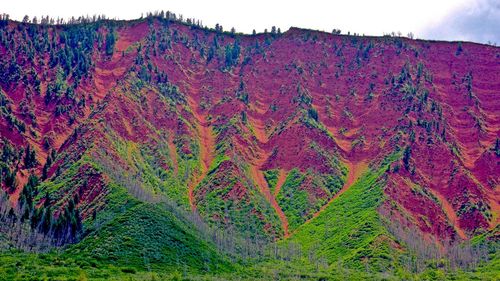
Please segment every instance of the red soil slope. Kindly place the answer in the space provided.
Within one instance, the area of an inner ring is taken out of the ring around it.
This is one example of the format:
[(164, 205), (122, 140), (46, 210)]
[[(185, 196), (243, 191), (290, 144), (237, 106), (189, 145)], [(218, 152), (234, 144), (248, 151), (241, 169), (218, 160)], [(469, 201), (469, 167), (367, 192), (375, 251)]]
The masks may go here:
[(195, 189), (205, 177), (207, 174), (213, 159), (213, 154), (215, 150), (215, 142), (213, 134), (209, 124), (206, 119), (206, 115), (202, 115), (197, 112), (198, 108), (197, 108), (192, 100), (188, 100), (192, 106), (193, 110), (193, 114), (197, 121), (197, 129), (199, 137), (200, 149), (200, 155), (201, 165), (200, 174), (194, 178), (194, 180), (189, 184), (188, 188), (189, 200), (192, 210), (195, 211), (196, 207), (193, 193)]
[[(49, 181), (87, 153), (104, 151), (123, 170), (140, 175), (140, 169), (127, 157), (121, 157), (115, 143), (133, 143), (134, 147), (150, 151), (161, 167), (171, 169), (187, 185), (184, 195), (190, 199), (188, 208), (199, 211), (202, 217), (229, 227), (235, 224), (232, 217), (209, 213), (207, 200), (215, 193), (225, 202), (231, 201), (235, 212), (250, 209), (249, 214), (260, 220), (265, 232), (278, 238), (289, 235), (287, 219), (276, 199), (290, 171), (295, 170), (305, 178), (296, 189), (307, 193), (306, 213), (316, 216), (353, 184), (368, 164), (378, 161), (398, 149), (407, 153), (388, 172), (388, 183), (384, 190), (390, 203), (422, 231), (441, 239), (468, 239), (481, 232), (493, 229), (499, 224), (500, 153), (495, 146), (500, 136), (499, 47), (464, 42), (459, 45), (455, 42), (430, 42), (403, 38), (346, 36), (293, 28), (282, 34), (237, 35), (221, 34), (176, 22), (142, 20), (119, 24), (114, 28), (117, 38), (113, 55), (106, 55), (102, 42), (95, 42), (88, 74), (77, 84), (72, 84), (75, 78), (70, 73), (66, 78), (68, 84), (75, 85), (73, 95), (62, 93), (59, 101), (45, 101), (45, 96), (57, 77), (56, 67), (50, 67), (48, 54), (34, 50), (21, 24), (12, 22), (2, 31), (8, 44), (0, 44), (1, 58), (14, 56), (25, 78), (11, 81), (2, 75), (0, 80), (1, 94), (8, 100), (11, 117), (0, 117), (1, 148), (8, 142), (18, 149), (31, 145), (37, 152), (38, 166), (27, 170), (22, 163), (9, 164), (10, 170), (18, 169), (18, 187), (11, 192), (11, 200), (16, 201), (30, 170), (39, 175), (52, 148), (60, 155), (49, 169)], [(178, 159), (182, 156), (199, 161), (199, 168), (180, 176)], [(269, 190), (263, 172), (272, 169), (280, 170), (274, 193)], [(48, 30), (61, 49), (66, 43), (59, 40), (65, 27), (39, 27)], [(161, 165), (162, 147), (166, 147), (174, 166)], [(328, 182), (333, 178), (342, 189), (334, 195), (330, 192)], [(340, 162), (347, 163), (349, 172), (346, 181), (342, 182)], [(104, 24), (95, 30), (104, 39), (110, 28)], [(40, 79), (40, 93), (35, 93), (33, 70)], [(14, 128), (13, 116), (27, 127), (24, 131)], [(32, 50), (36, 59), (31, 59), (18, 45)], [(227, 159), (209, 171), (217, 156)], [(12, 69), (8, 59), (2, 59), (1, 69)], [(273, 224), (278, 224), (285, 233), (273, 233)], [(199, 144), (198, 155), (193, 155), (194, 144)], [(260, 199), (267, 201), (269, 206), (259, 206)], [(315, 202), (326, 202), (320, 208)]]

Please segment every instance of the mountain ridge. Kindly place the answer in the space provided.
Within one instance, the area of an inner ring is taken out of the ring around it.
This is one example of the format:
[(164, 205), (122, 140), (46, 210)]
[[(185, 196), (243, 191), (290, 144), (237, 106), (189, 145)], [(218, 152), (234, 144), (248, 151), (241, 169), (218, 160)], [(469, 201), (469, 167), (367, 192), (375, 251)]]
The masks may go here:
[[(139, 200), (152, 203), (166, 197), (184, 211), (194, 211), (204, 224), (251, 240), (272, 242), (290, 239), (308, 245), (308, 241), (295, 240), (293, 233), (300, 229), (326, 209), (333, 210), (337, 198), (354, 183), (352, 167), (367, 166), (379, 179), (364, 181), (381, 189), (380, 205), (375, 213), (366, 213), (371, 218), (375, 214), (406, 227), (419, 229), (423, 236), (454, 244), (494, 232), (498, 228), (499, 124), (498, 80), (500, 48), (481, 44), (412, 40), (404, 38), (339, 35), (293, 28), (283, 33), (244, 35), (217, 32), (162, 17), (127, 22), (99, 22), (64, 26), (42, 26), (10, 22), (2, 28), (0, 50), (1, 60), (0, 95), (3, 160), (2, 185), (14, 207), (28, 208), (33, 214), (27, 216), (38, 224), (38, 212), (54, 213), (54, 218), (68, 216), (69, 223), (60, 221), (69, 243), (76, 243), (88, 235), (101, 213), (115, 216), (109, 206), (117, 185), (125, 187), (129, 194)], [(376, 165), (395, 151), (401, 156), (392, 160), (383, 174)], [(41, 184), (30, 184), (29, 174), (39, 176)], [(41, 230), (58, 237), (49, 221), (49, 228)], [(397, 245), (402, 237), (393, 237), (388, 245)], [(371, 221), (374, 229), (382, 229), (375, 220)]]

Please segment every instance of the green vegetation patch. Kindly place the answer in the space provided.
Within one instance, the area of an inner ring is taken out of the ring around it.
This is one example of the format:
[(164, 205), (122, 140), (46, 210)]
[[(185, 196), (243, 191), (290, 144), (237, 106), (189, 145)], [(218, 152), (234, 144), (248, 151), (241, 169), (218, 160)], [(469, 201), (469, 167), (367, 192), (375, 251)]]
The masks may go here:
[(160, 206), (145, 203), (141, 203), (119, 215), (101, 229), (98, 233), (88, 236), (80, 243), (68, 249), (67, 253), (83, 259), (94, 259), (100, 263), (119, 265), (126, 265), (132, 268), (189, 268), (202, 271), (209, 271), (227, 267), (222, 255), (216, 251), (214, 246), (205, 242), (190, 228), (171, 213), (166, 211)]
[(389, 246), (390, 238), (379, 218), (377, 208), (383, 201), (383, 195), (382, 190), (384, 173), (396, 156), (392, 155), (388, 160), (377, 169), (371, 169), (367, 172), (350, 188), (333, 202), (317, 217), (308, 223), (298, 228), (297, 232), (285, 243), (298, 243), (304, 252), (313, 251), (317, 255), (324, 258), (331, 264), (342, 262), (349, 264), (350, 268), (363, 269), (367, 268), (378, 271), (393, 267), (395, 262)]
[[(288, 219), (290, 230), (294, 230), (301, 225), (323, 206), (331, 198), (342, 188), (343, 180), (340, 175), (330, 174), (326, 175), (322, 174), (317, 174), (311, 171), (302, 174), (298, 169), (292, 169), (288, 175), (276, 199), (283, 210)], [(317, 197), (314, 190), (319, 190), (327, 196), (321, 197)]]
[(279, 169), (274, 169), (270, 170), (264, 171), (264, 177), (266, 180), (269, 188), (272, 194), (273, 194), (278, 180), (279, 174)]

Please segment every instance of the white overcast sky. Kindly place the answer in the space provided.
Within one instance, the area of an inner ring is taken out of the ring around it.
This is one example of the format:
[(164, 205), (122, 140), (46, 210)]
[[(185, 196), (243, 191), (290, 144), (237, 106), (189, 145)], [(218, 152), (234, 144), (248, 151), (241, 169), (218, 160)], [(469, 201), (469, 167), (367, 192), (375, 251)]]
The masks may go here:
[(82, 15), (104, 14), (110, 18), (131, 19), (140, 17), (142, 13), (158, 10), (168, 10), (186, 17), (202, 20), (204, 25), (213, 26), (217, 23), (221, 23), (225, 30), (235, 27), (237, 31), (248, 33), (255, 29), (259, 32), (274, 25), (285, 31), (291, 26), (330, 31), (334, 28), (341, 29), (344, 34), (348, 31), (369, 35), (380, 35), (394, 31), (401, 31), (404, 35), (411, 31), (419, 38), (431, 39), (476, 41), (485, 43), (489, 41), (500, 43), (500, 0), (419, 0), (415, 1), (399, 0), (346, 0), (342, 1), (332, 0), (305, 0), (301, 1), (291, 0), (286, 1), (258, 0), (123, 0), (80, 0), (76, 1), (60, 0), (0, 0), (0, 13), (8, 13), (13, 19), (21, 20), (24, 15), (34, 16), (47, 15), (65, 18)]

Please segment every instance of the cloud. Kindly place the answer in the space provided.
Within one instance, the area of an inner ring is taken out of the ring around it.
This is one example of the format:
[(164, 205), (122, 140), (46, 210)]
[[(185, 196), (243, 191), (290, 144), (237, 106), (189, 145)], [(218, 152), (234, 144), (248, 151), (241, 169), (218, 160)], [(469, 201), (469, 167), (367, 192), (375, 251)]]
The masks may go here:
[(500, 1), (496, 0), (475, 0), (449, 13), (445, 18), (427, 26), (419, 33), (422, 37), (427, 39), (452, 40), (457, 40), (470, 41), (482, 43), (500, 43)]

